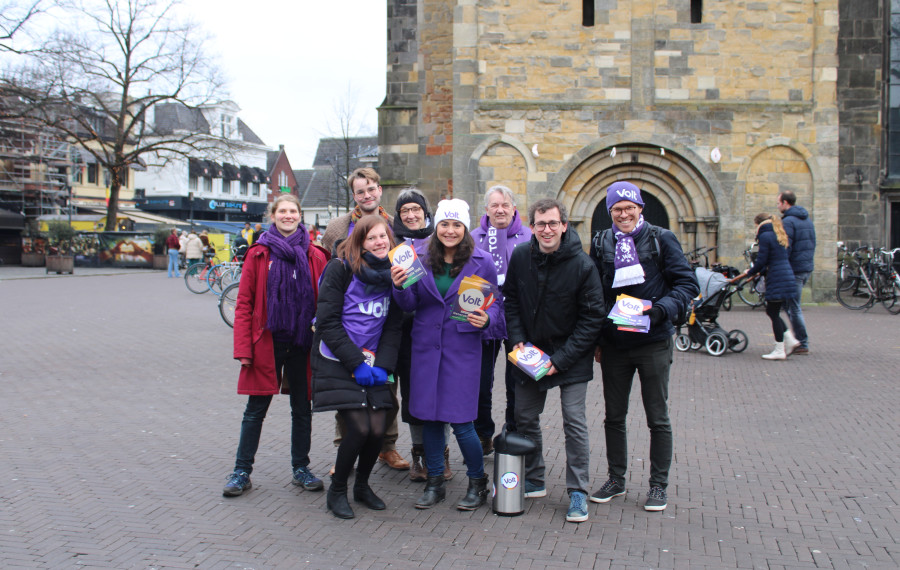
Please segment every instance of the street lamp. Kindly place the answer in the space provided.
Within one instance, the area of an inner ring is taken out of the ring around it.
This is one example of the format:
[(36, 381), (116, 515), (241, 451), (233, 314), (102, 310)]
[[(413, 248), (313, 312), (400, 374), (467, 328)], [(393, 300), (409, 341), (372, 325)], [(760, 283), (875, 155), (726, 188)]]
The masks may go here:
[(194, 222), (193, 201), (193, 197), (194, 193), (191, 191), (189, 191), (188, 196), (189, 201), (190, 217), (189, 222), (190, 220), (190, 233), (193, 233), (194, 227)]

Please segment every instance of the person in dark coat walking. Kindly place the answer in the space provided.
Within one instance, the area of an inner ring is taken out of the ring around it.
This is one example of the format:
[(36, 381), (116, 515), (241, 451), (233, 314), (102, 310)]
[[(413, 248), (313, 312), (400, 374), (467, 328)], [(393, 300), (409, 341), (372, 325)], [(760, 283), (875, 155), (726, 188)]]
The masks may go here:
[(766, 312), (772, 323), (772, 328), (775, 339), (775, 347), (771, 353), (762, 355), (762, 358), (770, 360), (783, 360), (800, 344), (787, 327), (779, 314), (787, 300), (797, 299), (798, 294), (789, 260), (789, 250), (790, 242), (780, 219), (763, 212), (755, 217), (754, 222), (757, 226), (758, 254), (750, 269), (732, 279), (732, 282), (765, 271), (765, 290)]
[(412, 332), (412, 368), (415, 372), (410, 389), (410, 413), (424, 421), (423, 436), (428, 474), (425, 491), (415, 506), (421, 509), (430, 508), (445, 498), (443, 464), (445, 423), (450, 423), (466, 463), (469, 480), (466, 496), (456, 505), (459, 510), (474, 510), (485, 503), (488, 492), (481, 445), (473, 425), (477, 410), (483, 332), (502, 310), (502, 300), (498, 299), (486, 310), (472, 310), (465, 321), (451, 319), (450, 315), (464, 277), (477, 275), (497, 287), (497, 272), (488, 254), (476, 248), (468, 230), (470, 221), (467, 203), (457, 198), (439, 202), (435, 215), (435, 232), (419, 255), (426, 270), (426, 275), (405, 289), (400, 288), (406, 279), (406, 271), (401, 265), (393, 266), (394, 297), (405, 312), (415, 311)]
[(307, 377), (308, 355), (312, 341), (311, 323), (315, 312), (319, 278), (328, 260), (327, 252), (309, 243), (309, 236), (302, 224), (299, 200), (294, 195), (282, 194), (268, 208), (274, 223), (260, 235), (245, 258), (235, 311), (234, 330), (234, 356), (241, 364), (237, 392), (248, 397), (241, 428), (234, 469), (223, 491), (224, 496), (237, 496), (252, 488), (250, 478), (264, 420), (273, 395), (289, 392), (292, 421), (291, 442), (292, 483), (311, 491), (323, 490), (324, 484), (308, 469), (311, 440), (311, 410)]
[(788, 315), (792, 330), (798, 342), (792, 354), (809, 354), (808, 334), (800, 303), (803, 288), (809, 279), (814, 269), (814, 256), (816, 245), (816, 232), (808, 211), (802, 207), (796, 205), (796, 195), (791, 191), (784, 191), (777, 196), (777, 207), (782, 215), (782, 223), (789, 241), (789, 260), (797, 289), (797, 298), (785, 299), (784, 308)]
[(604, 427), (607, 447), (608, 479), (600, 489), (591, 495), (591, 502), (604, 503), (625, 494), (625, 478), (628, 461), (626, 420), (635, 371), (639, 377), (642, 401), (650, 434), (650, 488), (643, 508), (648, 511), (661, 511), (666, 508), (668, 479), (673, 455), (672, 429), (668, 411), (669, 374), (673, 356), (674, 319), (685, 313), (690, 302), (699, 292), (699, 286), (674, 233), (646, 222), (642, 214), (644, 204), (639, 187), (627, 181), (618, 181), (607, 188), (606, 205), (614, 226), (595, 236), (591, 254), (599, 270), (608, 314), (620, 293), (652, 302), (652, 306), (644, 314), (649, 317), (650, 329), (645, 333), (622, 331), (608, 319), (604, 326), (595, 358), (602, 365), (605, 411)]
[(387, 222), (379, 216), (367, 216), (358, 222), (350, 236), (338, 248), (338, 259), (331, 260), (324, 272), (316, 317), (316, 332), (312, 343), (313, 411), (337, 411), (345, 428), (344, 435), (338, 448), (334, 471), (326, 502), (328, 510), (338, 518), (351, 519), (355, 516), (347, 499), (347, 482), (354, 465), (358, 460), (353, 499), (374, 510), (385, 510), (385, 504), (370, 488), (368, 480), (382, 447), (387, 421), (387, 412), (395, 406), (388, 385), (396, 363), (402, 313), (391, 300), (391, 280), (388, 253), (395, 243)]
[(546, 497), (545, 476), (540, 418), (550, 389), (559, 388), (565, 438), (566, 464), (566, 482), (570, 503), (566, 518), (569, 523), (587, 521), (587, 494), (589, 490), (589, 436), (586, 417), (587, 383), (593, 379), (592, 353), (603, 321), (603, 293), (595, 266), (584, 251), (576, 232), (569, 229), (566, 207), (556, 200), (542, 198), (530, 206), (528, 215), (533, 234), (530, 240), (517, 246), (512, 253), (504, 288), (507, 332), (510, 345), (521, 351), (527, 341), (549, 356), (552, 367), (538, 382), (515, 367), (512, 373), (516, 382), (515, 413), (517, 431), (537, 443), (537, 450), (525, 457), (524, 490), (526, 498)]

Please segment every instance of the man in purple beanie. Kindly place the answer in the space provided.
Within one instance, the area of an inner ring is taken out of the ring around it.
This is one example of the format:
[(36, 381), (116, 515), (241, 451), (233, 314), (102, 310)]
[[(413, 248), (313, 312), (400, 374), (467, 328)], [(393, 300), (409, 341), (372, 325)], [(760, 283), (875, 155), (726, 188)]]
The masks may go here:
[(599, 269), (607, 315), (621, 293), (649, 301), (653, 305), (643, 313), (649, 317), (650, 327), (647, 332), (623, 331), (607, 319), (600, 336), (595, 358), (601, 365), (606, 415), (604, 423), (607, 447), (608, 481), (590, 497), (591, 502), (604, 503), (625, 494), (625, 478), (627, 463), (626, 417), (635, 370), (640, 378), (642, 399), (650, 432), (650, 489), (644, 508), (648, 511), (661, 511), (666, 508), (668, 476), (673, 454), (672, 430), (667, 407), (669, 375), (673, 352), (674, 319), (686, 312), (689, 303), (699, 292), (699, 287), (676, 236), (670, 231), (646, 222), (642, 214), (644, 204), (640, 189), (630, 182), (620, 181), (607, 188), (606, 204), (614, 227), (594, 235), (590, 254)]

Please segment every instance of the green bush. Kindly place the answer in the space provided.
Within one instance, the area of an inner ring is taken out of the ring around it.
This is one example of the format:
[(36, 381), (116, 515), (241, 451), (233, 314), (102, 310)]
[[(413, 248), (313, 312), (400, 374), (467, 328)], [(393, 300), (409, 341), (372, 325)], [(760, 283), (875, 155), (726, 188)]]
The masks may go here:
[(77, 233), (68, 222), (61, 220), (50, 220), (48, 223), (48, 228), (49, 246), (58, 250), (59, 254), (69, 254), (72, 247), (72, 242)]

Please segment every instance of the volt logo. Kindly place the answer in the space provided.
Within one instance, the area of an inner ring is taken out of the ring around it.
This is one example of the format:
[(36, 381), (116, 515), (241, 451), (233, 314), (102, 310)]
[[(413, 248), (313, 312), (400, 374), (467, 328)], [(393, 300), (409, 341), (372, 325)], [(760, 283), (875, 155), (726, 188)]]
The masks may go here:
[(477, 290), (470, 290), (462, 293), (460, 296), (460, 307), (466, 311), (473, 311), (479, 309), (483, 306), (485, 300), (483, 295), (484, 294)]
[(366, 303), (358, 303), (358, 307), (361, 313), (379, 318), (385, 316), (388, 311), (389, 305), (389, 298), (385, 297), (382, 301), (370, 301)]

